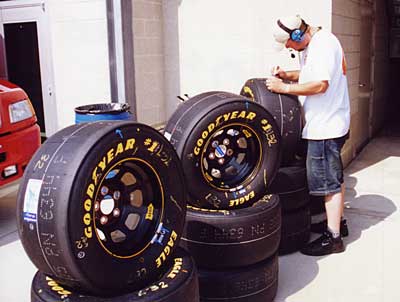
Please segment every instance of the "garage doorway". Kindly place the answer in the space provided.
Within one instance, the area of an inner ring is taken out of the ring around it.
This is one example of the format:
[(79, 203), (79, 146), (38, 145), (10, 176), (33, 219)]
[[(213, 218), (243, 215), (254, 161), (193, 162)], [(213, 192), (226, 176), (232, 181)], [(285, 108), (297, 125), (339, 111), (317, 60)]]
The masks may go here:
[(51, 54), (49, 40), (50, 36), (47, 19), (44, 1), (22, 0), (17, 1), (8, 1), (0, 2), (0, 65), (0, 76), (16, 84), (25, 90), (30, 98), (38, 118), (38, 123), (41, 129), (41, 133), (43, 137), (49, 136), (57, 131), (57, 113), (55, 103), (53, 88), (53, 78)]
[(373, 94), (374, 54), (373, 49), (375, 48), (374, 39), (374, 5), (372, 0), (362, 0), (360, 3), (361, 12), (360, 37), (360, 60), (359, 83), (359, 92), (358, 115), (359, 123), (358, 121), (359, 132), (358, 134), (357, 153), (367, 144), (371, 137), (373, 132), (372, 125), (372, 106)]

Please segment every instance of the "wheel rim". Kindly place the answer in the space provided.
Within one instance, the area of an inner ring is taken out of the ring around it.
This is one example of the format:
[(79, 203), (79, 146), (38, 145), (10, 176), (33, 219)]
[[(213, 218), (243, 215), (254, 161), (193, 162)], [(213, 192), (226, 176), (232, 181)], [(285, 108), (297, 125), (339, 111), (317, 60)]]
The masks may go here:
[(231, 124), (220, 129), (209, 138), (204, 147), (201, 160), (202, 173), (207, 182), (214, 187), (223, 190), (229, 190), (246, 185), (256, 174), (261, 160), (261, 141), (255, 132), (247, 126), (242, 124)]
[(95, 200), (94, 209), (94, 218), (97, 238), (105, 250), (112, 255), (123, 258), (132, 257), (139, 253), (149, 245), (151, 240), (155, 234), (163, 213), (163, 195), (161, 182), (155, 170), (145, 162), (139, 159), (129, 160), (125, 159), (109, 169), (99, 184)]

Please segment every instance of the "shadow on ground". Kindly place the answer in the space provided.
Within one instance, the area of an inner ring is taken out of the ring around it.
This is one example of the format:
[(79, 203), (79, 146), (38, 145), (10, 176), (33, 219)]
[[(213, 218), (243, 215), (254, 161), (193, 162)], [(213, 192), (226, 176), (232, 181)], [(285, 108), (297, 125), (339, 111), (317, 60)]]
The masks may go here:
[[(347, 219), (350, 233), (348, 238), (343, 239), (347, 248), (359, 239), (363, 233), (365, 234), (369, 229), (383, 221), (398, 209), (393, 201), (383, 196), (376, 194), (367, 194), (357, 196), (357, 191), (353, 188), (348, 188), (346, 194), (345, 215)], [(319, 268), (318, 261), (330, 256), (313, 257), (303, 255), (299, 252), (288, 255), (280, 256), (279, 261), (279, 284), (278, 291), (275, 302), (284, 302), (292, 295), (301, 290), (311, 283), (316, 278), (318, 278)], [(349, 177), (349, 179), (354, 186), (357, 180), (353, 177)], [(311, 241), (320, 235), (312, 234)]]
[(0, 189), (0, 247), (4, 245), (8, 244), (19, 239), (17, 231), (16, 220), (16, 199), (18, 188), (18, 182), (14, 182)]
[(351, 173), (355, 173), (378, 163), (385, 160), (390, 157), (400, 157), (400, 121), (388, 121), (378, 134), (364, 147), (359, 154), (357, 154), (356, 160), (353, 160), (346, 169)]

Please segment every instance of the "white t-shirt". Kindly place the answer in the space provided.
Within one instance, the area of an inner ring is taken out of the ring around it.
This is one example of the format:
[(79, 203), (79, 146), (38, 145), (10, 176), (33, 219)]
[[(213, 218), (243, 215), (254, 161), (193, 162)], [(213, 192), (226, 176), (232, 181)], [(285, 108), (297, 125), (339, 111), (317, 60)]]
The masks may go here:
[(343, 136), (348, 132), (350, 125), (350, 109), (347, 80), (346, 75), (346, 64), (343, 50), (337, 38), (331, 33), (324, 30), (320, 30), (314, 34), (307, 48), (303, 51), (301, 59), (301, 68), (299, 78), (299, 84), (315, 81), (321, 81), (326, 80), (330, 83), (327, 92), (309, 96), (300, 96), (299, 99), (303, 107), (305, 119), (305, 125), (303, 129), (302, 137), (306, 139), (312, 139), (317, 140), (335, 138)]

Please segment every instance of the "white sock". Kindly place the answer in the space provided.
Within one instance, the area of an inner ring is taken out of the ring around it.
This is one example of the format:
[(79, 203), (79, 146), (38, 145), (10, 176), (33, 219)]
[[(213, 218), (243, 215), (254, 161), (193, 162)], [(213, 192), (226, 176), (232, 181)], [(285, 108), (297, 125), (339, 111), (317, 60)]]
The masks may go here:
[(333, 238), (335, 238), (335, 239), (340, 237), (340, 231), (338, 232), (332, 231), (328, 226), (328, 231), (331, 233)]

